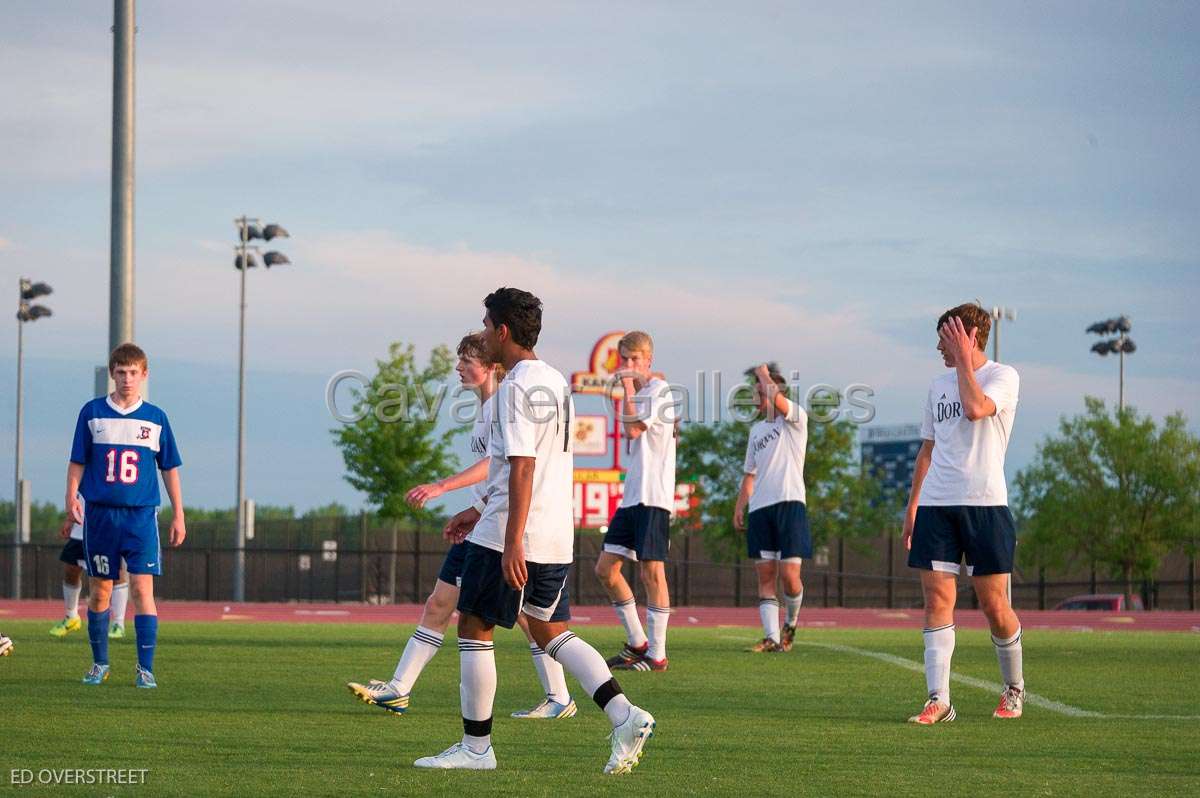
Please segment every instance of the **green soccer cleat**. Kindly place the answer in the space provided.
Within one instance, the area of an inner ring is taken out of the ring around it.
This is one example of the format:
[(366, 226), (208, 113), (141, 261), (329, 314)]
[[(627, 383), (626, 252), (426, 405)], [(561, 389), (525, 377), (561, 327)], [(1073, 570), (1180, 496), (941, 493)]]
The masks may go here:
[(106, 664), (101, 664), (95, 663), (83, 678), (82, 683), (86, 685), (99, 685), (106, 681), (109, 677), (110, 671), (110, 666)]
[(113, 623), (110, 627), (108, 634), (108, 638), (111, 640), (123, 639), (125, 636), (124, 624)]
[(49, 634), (53, 637), (58, 638), (63, 638), (71, 632), (80, 630), (82, 626), (79, 616), (72, 617), (66, 617), (57, 623), (49, 630)]
[(157, 684), (154, 675), (149, 671), (144, 669), (139, 665), (136, 670), (135, 686), (138, 688), (150, 689), (157, 688)]

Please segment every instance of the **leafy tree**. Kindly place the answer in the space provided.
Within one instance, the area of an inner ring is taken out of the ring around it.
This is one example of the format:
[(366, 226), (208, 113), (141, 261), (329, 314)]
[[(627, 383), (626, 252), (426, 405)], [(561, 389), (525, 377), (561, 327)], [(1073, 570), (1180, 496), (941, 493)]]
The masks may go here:
[(353, 390), (356, 413), (360, 419), (331, 430), (335, 443), (342, 452), (347, 471), (345, 478), (355, 488), (365, 493), (380, 515), (389, 518), (430, 518), (430, 511), (413, 509), (404, 500), (405, 494), (412, 486), (432, 480), (456, 469), (456, 459), (449, 449), (449, 442), (462, 428), (456, 428), (440, 434), (435, 431), (439, 405), (445, 394), (446, 379), (452, 370), (455, 358), (447, 347), (439, 345), (432, 350), (427, 365), (420, 367), (416, 362), (413, 346), (395, 342), (390, 345), (387, 359), (377, 361), (377, 373), (365, 388)]
[(1179, 413), (1167, 417), (1161, 426), (1132, 408), (1110, 413), (1102, 400), (1087, 397), (1085, 414), (1060, 420), (1058, 434), (1047, 437), (1039, 447), (1034, 460), (1017, 474), (1014, 506), (1024, 526), (1019, 551), (1041, 565), (1089, 561), (1105, 566), (1124, 581), (1126, 593), (1132, 595), (1134, 578), (1152, 578), (1166, 553), (1181, 545), (1194, 544), (1196, 523), (1200, 518), (1200, 439), (1188, 432), (1186, 419)]

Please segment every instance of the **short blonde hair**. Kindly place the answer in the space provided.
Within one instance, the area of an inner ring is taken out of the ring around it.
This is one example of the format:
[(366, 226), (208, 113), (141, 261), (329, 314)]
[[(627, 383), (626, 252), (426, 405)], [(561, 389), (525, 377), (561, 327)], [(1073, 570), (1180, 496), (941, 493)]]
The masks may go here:
[(632, 331), (625, 334), (620, 340), (618, 344), (618, 351), (626, 351), (630, 352), (643, 351), (653, 354), (653, 342), (651, 337), (648, 333), (641, 331)]

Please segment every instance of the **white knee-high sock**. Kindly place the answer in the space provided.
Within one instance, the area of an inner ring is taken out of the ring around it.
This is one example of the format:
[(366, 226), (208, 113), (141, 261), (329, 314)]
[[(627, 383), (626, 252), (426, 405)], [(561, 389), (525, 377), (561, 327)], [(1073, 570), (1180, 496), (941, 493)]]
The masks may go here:
[(565, 678), (565, 674), (562, 665), (552, 658), (535, 642), (530, 642), (530, 648), (532, 659), (547, 698), (561, 704), (566, 704), (570, 702), (570, 697)]
[(82, 579), (79, 584), (74, 586), (64, 582), (62, 586), (63, 590), (64, 603), (67, 618), (79, 618), (78, 605), (80, 596), (82, 589)]
[(803, 600), (803, 590), (802, 588), (796, 596), (785, 595), (786, 618), (786, 622), (788, 626), (796, 627)]
[(671, 610), (667, 607), (659, 607), (647, 605), (647, 623), (649, 642), (648, 657), (654, 660), (662, 660), (666, 658), (666, 647), (667, 629)]
[(779, 602), (774, 598), (761, 598), (759, 605), (760, 617), (764, 632), (764, 637), (768, 638), (777, 643), (780, 641)]
[(111, 623), (112, 623), (124, 628), (126, 612), (129, 598), (129, 587), (128, 583), (114, 585), (112, 590), (110, 603), (111, 615)]
[(401, 694), (407, 694), (411, 691), (424, 668), (442, 646), (444, 635), (419, 625), (410, 638), (396, 667), (391, 685)]
[(579, 681), (583, 688), (606, 714), (614, 728), (622, 723), (628, 718), (631, 705), (609, 670), (603, 657), (591, 646), (568, 630), (558, 636), (546, 647), (546, 651)]
[(1024, 686), (1023, 671), (1022, 632), (1020, 626), (1011, 638), (1001, 639), (993, 635), (991, 638), (996, 650), (1002, 678), (1005, 684), (1023, 690)]
[(497, 677), (493, 642), (458, 638), (460, 654), (460, 703), (464, 728), (463, 744), (477, 754), (485, 753), (491, 745), (491, 734), (493, 707), (497, 683)]
[(635, 599), (631, 596), (628, 600), (621, 602), (613, 602), (612, 605), (621, 623), (625, 630), (629, 646), (633, 648), (641, 648), (647, 645), (647, 636), (638, 616)]
[(941, 703), (950, 704), (950, 682), (951, 662), (955, 644), (955, 628), (954, 623), (939, 627), (923, 630), (925, 648), (924, 659), (928, 696)]

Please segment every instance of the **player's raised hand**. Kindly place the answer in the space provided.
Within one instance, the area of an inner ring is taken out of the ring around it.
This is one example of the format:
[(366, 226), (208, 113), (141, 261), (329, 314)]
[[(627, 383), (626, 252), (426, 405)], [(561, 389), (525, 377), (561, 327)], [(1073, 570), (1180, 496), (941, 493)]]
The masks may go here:
[(61, 539), (68, 539), (75, 524), (75, 522), (72, 518), (68, 517), (64, 521), (60, 527), (59, 534)]
[(186, 530), (185, 520), (182, 514), (176, 514), (173, 518), (171, 525), (169, 539), (171, 546), (176, 547), (180, 546), (184, 541), (187, 535)]
[(964, 364), (970, 366), (973, 354), (976, 349), (976, 328), (966, 329), (961, 319), (957, 317), (951, 317), (939, 329), (938, 334), (945, 350), (951, 354), (956, 364)]
[(421, 508), (430, 500), (445, 494), (445, 490), (438, 482), (419, 485), (411, 489), (406, 495), (406, 500), (412, 507)]
[(502, 556), (502, 573), (507, 584), (515, 590), (521, 590), (526, 583), (528, 578), (526, 565), (524, 556), (523, 545), (519, 544), (515, 546), (507, 546)]
[(453, 543), (461, 543), (473, 529), (480, 517), (480, 513), (472, 506), (452, 516), (443, 528), (443, 538)]

